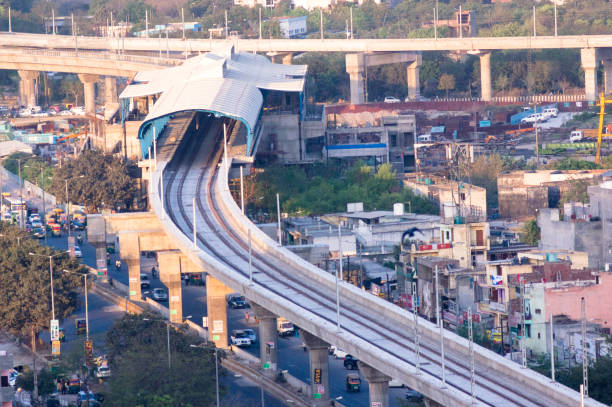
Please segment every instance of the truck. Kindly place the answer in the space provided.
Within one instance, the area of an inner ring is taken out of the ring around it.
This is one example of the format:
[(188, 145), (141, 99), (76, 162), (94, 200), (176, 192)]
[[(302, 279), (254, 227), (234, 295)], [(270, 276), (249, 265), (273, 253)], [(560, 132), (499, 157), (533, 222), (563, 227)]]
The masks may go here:
[(295, 330), (293, 323), (281, 317), (277, 319), (277, 331), (280, 336), (289, 336), (294, 334)]

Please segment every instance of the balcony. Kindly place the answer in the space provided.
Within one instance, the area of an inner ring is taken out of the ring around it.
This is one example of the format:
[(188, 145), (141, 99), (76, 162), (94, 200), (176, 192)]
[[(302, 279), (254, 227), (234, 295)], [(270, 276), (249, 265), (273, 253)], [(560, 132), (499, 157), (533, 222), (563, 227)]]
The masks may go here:
[(478, 312), (489, 313), (500, 313), (507, 314), (507, 305), (503, 303), (496, 302), (488, 300), (481, 300), (477, 305)]

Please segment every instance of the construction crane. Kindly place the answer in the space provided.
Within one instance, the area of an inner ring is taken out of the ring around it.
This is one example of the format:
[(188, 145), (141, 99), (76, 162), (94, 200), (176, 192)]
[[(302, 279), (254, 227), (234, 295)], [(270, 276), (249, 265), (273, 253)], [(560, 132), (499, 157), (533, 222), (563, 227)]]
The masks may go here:
[(82, 135), (87, 135), (87, 131), (85, 130), (79, 132), (65, 136), (61, 137), (57, 139), (57, 143), (60, 143), (70, 139), (78, 137)]
[(597, 149), (595, 161), (596, 165), (600, 163), (601, 153), (601, 144), (603, 132), (603, 128), (605, 113), (605, 108), (606, 104), (612, 105), (612, 94), (608, 99), (603, 92), (600, 95), (600, 100), (599, 104), (600, 108), (600, 114), (599, 123), (597, 137)]

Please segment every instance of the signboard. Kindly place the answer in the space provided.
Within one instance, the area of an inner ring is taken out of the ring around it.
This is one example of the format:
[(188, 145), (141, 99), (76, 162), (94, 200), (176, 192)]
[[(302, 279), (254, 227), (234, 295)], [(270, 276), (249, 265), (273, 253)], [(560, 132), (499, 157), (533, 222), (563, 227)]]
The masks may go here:
[(205, 316), (203, 317), (202, 318), (202, 325), (204, 328), (208, 328), (208, 318), (209, 317)]
[(129, 280), (130, 283), (136, 283), (138, 282), (138, 278), (134, 277), (130, 277)]
[(67, 242), (68, 240), (68, 249), (70, 257), (74, 257), (76, 256), (75, 251), (75, 244), (76, 246), (75, 237), (73, 236), (69, 236)]
[(107, 268), (106, 259), (104, 258), (100, 258), (96, 260), (96, 264), (98, 271), (98, 276), (102, 276), (106, 277), (107, 275)]
[(58, 340), (53, 340), (52, 343), (52, 355), (55, 356), (59, 356), (60, 354), (60, 346), (61, 348), (60, 341)]
[(59, 341), (59, 321), (54, 319), (50, 321), (50, 337), (51, 341)]
[(378, 402), (375, 401), (371, 402), (371, 407), (383, 407), (382, 402)]
[[(314, 383), (317, 384), (321, 384), (321, 369), (317, 368), (315, 369), (314, 370)], [(321, 393), (323, 392), (318, 392)]]
[(321, 384), (317, 386), (317, 393), (320, 394), (325, 394), (325, 389), (324, 385)]
[(179, 302), (180, 300), (179, 296), (171, 296), (170, 299), (171, 302)]
[(212, 333), (223, 333), (224, 331), (224, 321), (222, 320), (213, 320), (213, 328)]

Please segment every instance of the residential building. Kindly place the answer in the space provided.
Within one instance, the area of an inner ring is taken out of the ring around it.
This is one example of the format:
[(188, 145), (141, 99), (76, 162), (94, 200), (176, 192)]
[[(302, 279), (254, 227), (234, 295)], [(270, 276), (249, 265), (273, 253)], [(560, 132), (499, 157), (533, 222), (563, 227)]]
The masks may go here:
[(575, 182), (598, 182), (606, 170), (574, 170), (570, 171), (548, 170), (539, 170), (537, 171), (515, 171), (499, 175), (497, 180), (498, 192), (499, 216), (503, 218), (511, 218), (534, 217), (540, 208), (556, 208), (564, 194), (568, 192)]
[(471, 221), (486, 221), (487, 217), (487, 212), (486, 189), (481, 187), (462, 182), (453, 181), (442, 177), (431, 175), (421, 175), (414, 173), (404, 175), (404, 185), (420, 195), (425, 196), (438, 205), (440, 209), (440, 216), (447, 222), (451, 222), (456, 216), (460, 216)]
[(13, 369), (13, 356), (5, 350), (0, 350), (0, 407), (12, 407), (13, 405), (15, 391), (14, 388), (10, 386), (9, 382), (9, 378), (10, 374)]
[(273, 8), (275, 5), (275, 0), (234, 0), (234, 4), (236, 5), (248, 7), (252, 8), (258, 5), (262, 6), (263, 7), (268, 7)]
[[(604, 333), (609, 335), (612, 315), (612, 301), (604, 293), (612, 288), (612, 274), (607, 272), (598, 272), (591, 269), (574, 269), (569, 261), (554, 261), (533, 267), (532, 273), (522, 275), (519, 279), (509, 279), (509, 291), (516, 293), (509, 303), (508, 323), (511, 332), (521, 336), (522, 330), (521, 303), (524, 294), (525, 326), (525, 335), (526, 347), (534, 354), (550, 353), (551, 346), (550, 335), (550, 318), (553, 317), (553, 330), (558, 357), (569, 352), (568, 348), (576, 349), (575, 334), (580, 334), (581, 308), (581, 298), (585, 299), (586, 318), (590, 331), (587, 337), (593, 337), (592, 331), (597, 331), (595, 337), (601, 337)], [(598, 353), (594, 348), (589, 351), (594, 359)]]
[(108, 25), (103, 25), (96, 27), (96, 31), (98, 32), (100, 36), (105, 37), (111, 37), (115, 38), (120, 37), (126, 37), (130, 35), (132, 31), (133, 25), (130, 23), (124, 22), (120, 22), (115, 25), (110, 26)]
[(294, 38), (299, 38), (304, 37), (307, 33), (307, 16), (299, 16), (295, 17), (280, 17), (277, 19), (279, 23), (281, 35), (282, 37), (287, 39)]
[[(419, 313), (432, 321), (436, 321), (436, 294), (438, 298), (441, 315), (445, 324), (452, 329), (456, 329), (461, 312), (470, 308), (476, 312), (475, 282), (476, 276), (483, 272), (476, 272), (471, 268), (461, 267), (458, 261), (450, 258), (425, 256), (418, 258), (416, 264), (416, 276), (417, 280), (416, 291), (418, 298)], [(438, 276), (439, 289), (436, 283), (436, 272)], [(412, 297), (409, 302), (414, 302)], [(408, 294), (413, 296), (414, 292)]]
[(542, 209), (538, 214), (538, 225), (541, 231), (540, 249), (545, 250), (558, 250), (581, 251), (588, 253), (589, 265), (592, 267), (609, 269), (609, 265), (612, 261), (612, 181), (607, 179), (612, 175), (607, 173), (604, 182), (596, 186), (589, 186), (587, 190), (591, 204), (586, 207), (582, 205), (566, 205), (565, 216), (562, 221), (558, 209)]
[(340, 246), (339, 242), (341, 237), (341, 242), (343, 256), (355, 256), (357, 252), (356, 235), (349, 229), (342, 227), (341, 236), (338, 234), (338, 226), (322, 219), (318, 219), (310, 217), (301, 217), (299, 218), (289, 218), (283, 219), (283, 241), (290, 245), (322, 245), (328, 247), (331, 257), (337, 259)]
[(336, 4), (336, 0), (292, 0), (291, 3), (294, 8), (300, 7), (305, 9), (311, 11), (317, 8), (331, 8)]

